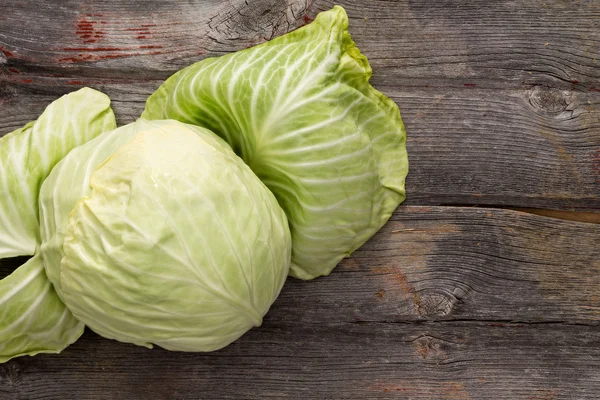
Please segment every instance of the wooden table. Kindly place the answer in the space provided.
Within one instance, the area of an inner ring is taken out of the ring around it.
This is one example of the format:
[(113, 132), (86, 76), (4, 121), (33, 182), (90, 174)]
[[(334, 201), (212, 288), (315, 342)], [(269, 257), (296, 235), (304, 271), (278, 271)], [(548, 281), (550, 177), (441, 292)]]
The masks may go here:
[[(324, 399), (596, 399), (600, 398), (600, 203), (600, 0), (516, 0), (496, 1), (420, 0), (376, 1), (340, 0), (351, 18), (351, 33), (374, 67), (373, 85), (393, 98), (401, 108), (407, 129), (411, 170), (407, 184), (408, 198), (381, 232), (328, 276), (308, 283), (290, 279), (264, 323), (227, 348), (211, 354), (189, 354), (147, 349), (103, 339), (90, 332), (61, 354), (19, 358), (0, 366), (0, 399), (248, 399), (279, 398)], [(147, 96), (171, 73), (197, 60), (246, 48), (299, 27), (335, 3), (325, 0), (234, 0), (40, 1), (2, 0), (0, 7), (0, 135), (36, 118), (43, 108), (58, 96), (86, 85), (109, 94), (121, 125), (138, 118)]]

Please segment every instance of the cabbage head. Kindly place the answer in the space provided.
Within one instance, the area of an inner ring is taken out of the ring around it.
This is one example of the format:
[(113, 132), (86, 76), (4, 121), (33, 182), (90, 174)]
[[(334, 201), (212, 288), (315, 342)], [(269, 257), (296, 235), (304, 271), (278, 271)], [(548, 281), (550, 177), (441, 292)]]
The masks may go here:
[(173, 121), (139, 121), (104, 134), (70, 152), (54, 169), (42, 186), (40, 194), (41, 252), (47, 274), (61, 298), (76, 318), (104, 337), (149, 347), (155, 344), (170, 350), (189, 351), (212, 351), (231, 343), (252, 327), (260, 325), (263, 317), (281, 290), (289, 269), (291, 253), (291, 238), (286, 217), (274, 196), (225, 142), (206, 129)]
[(351, 253), (378, 231), (405, 197), (405, 178), (408, 171), (404, 128), (397, 104), (368, 84), (372, 71), (367, 60), (355, 45), (348, 32), (348, 20), (344, 10), (336, 5), (332, 10), (319, 14), (311, 24), (256, 47), (217, 58), (205, 59), (178, 72), (168, 79), (148, 100), (142, 117), (148, 119), (173, 119), (207, 128), (226, 140), (274, 194), (289, 218), (293, 242), (291, 275), (305, 280), (330, 273), (340, 260)]

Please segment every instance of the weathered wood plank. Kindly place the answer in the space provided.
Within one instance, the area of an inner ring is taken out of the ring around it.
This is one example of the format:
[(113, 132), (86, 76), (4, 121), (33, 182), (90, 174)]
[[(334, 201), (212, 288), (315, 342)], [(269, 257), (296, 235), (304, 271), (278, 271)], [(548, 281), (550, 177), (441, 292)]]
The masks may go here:
[[(408, 195), (407, 204), (452, 205), (496, 205), (522, 207), (567, 208), (589, 211), (600, 211), (600, 95), (576, 91), (566, 91), (538, 86), (516, 90), (489, 90), (477, 88), (423, 88), (389, 85), (379, 88), (392, 97), (400, 106), (408, 133), (408, 146), (411, 169), (407, 184)], [(61, 78), (37, 73), (0, 77), (0, 108), (3, 115), (0, 136), (37, 117), (48, 103), (63, 94), (86, 85), (105, 91), (111, 98), (120, 123), (131, 122), (140, 115), (147, 97), (160, 84), (161, 80), (78, 77)]]
[[(600, 226), (496, 209), (403, 206), (379, 234), (328, 276), (309, 283), (290, 279), (263, 325), (229, 347), (213, 354), (187, 354), (145, 349), (102, 339), (89, 332), (61, 355), (17, 359), (0, 366), (0, 399), (133, 399), (260, 398), (551, 399), (596, 399), (600, 388)], [(591, 211), (600, 210), (600, 7), (597, 2), (582, 0), (427, 1), (341, 0), (351, 19), (351, 33), (374, 67), (373, 84), (398, 102), (408, 129), (411, 166), (408, 204), (436, 205), (449, 204), (568, 208)], [(115, 0), (79, 2), (72, 0), (27, 2), (4, 0), (0, 6), (0, 136), (34, 118), (56, 97), (86, 84), (109, 93), (121, 124), (137, 118), (147, 96), (173, 71), (200, 59), (242, 49), (298, 27), (334, 3), (328, 0), (130, 1)], [(0, 277), (9, 273), (20, 261), (0, 262)]]
[(102, 339), (90, 332), (60, 355), (42, 355), (14, 360), (0, 366), (0, 398), (9, 400), (71, 399), (75, 400), (152, 399), (160, 400), (207, 399), (427, 399), (482, 400), (513, 399), (517, 400), (596, 399), (600, 386), (600, 332), (598, 328), (555, 324), (543, 325), (520, 324), (501, 326), (491, 323), (456, 322), (416, 324), (366, 323), (290, 322), (281, 324), (270, 318), (261, 328), (253, 330), (229, 347), (211, 354), (177, 353), (156, 349), (152, 350)]
[[(366, 2), (358, 0), (348, 0), (343, 3), (352, 19), (351, 27), (357, 34), (356, 41), (369, 57), (379, 75), (378, 82), (388, 83), (419, 78), (420, 84), (438, 85), (442, 82), (453, 81), (463, 86), (512, 87), (540, 84), (565, 89), (573, 88), (584, 91), (598, 91), (600, 84), (600, 45), (600, 6), (597, 1), (521, 0), (484, 1), (446, 0), (439, 1), (415, 0), (392, 2), (383, 0)], [(317, 2), (318, 6), (327, 8), (333, 1)]]
[(515, 210), (520, 211), (526, 212), (549, 217), (567, 220), (600, 224), (600, 213), (590, 212), (575, 212), (559, 210), (542, 209), (530, 208), (515, 208)]
[(397, 322), (435, 320), (480, 320), (600, 324), (600, 225), (564, 221), (520, 212), (492, 209), (444, 207), (401, 207), (381, 231), (326, 278), (307, 283), (291, 280), (281, 296), (279, 307), (285, 309), (280, 318), (298, 319), (308, 324), (312, 321), (348, 322), (353, 321), (386, 321)]
[(544, 84), (565, 89), (573, 87), (579, 91), (600, 91), (600, 8), (595, 1), (580, 0), (567, 2), (560, 0), (475, 1), (449, 0), (432, 2), (427, 0), (378, 1), (343, 0), (334, 2), (327, 0), (234, 0), (226, 2), (196, 1), (129, 1), (116, 0), (83, 2), (64, 0), (58, 8), (52, 0), (29, 2), (6, 0), (0, 6), (0, 41), (8, 66), (14, 69), (45, 68), (57, 72), (79, 71), (89, 74), (115, 74), (116, 69), (120, 75), (164, 77), (166, 71), (172, 72), (200, 58), (243, 49), (294, 29), (306, 23), (320, 11), (331, 8), (334, 3), (345, 7), (351, 19), (351, 33), (377, 70), (377, 83), (392, 84), (400, 82), (423, 85), (448, 84), (494, 87), (519, 87), (523, 85)]
[(118, 0), (81, 2), (74, 0), (63, 0), (57, 8), (53, 0), (44, 0), (35, 4), (16, 0), (6, 0), (0, 6), (0, 15), (3, 22), (0, 26), (0, 45), (9, 66), (18, 70), (22, 68), (48, 68), (55, 72), (74, 70), (102, 70), (105, 76), (107, 70), (138, 76), (152, 75), (153, 71), (164, 77), (164, 71), (175, 71), (203, 56), (218, 55), (252, 46), (290, 31), (304, 23), (305, 0), (265, 0), (255, 1), (235, 0), (226, 2), (202, 1), (173, 1), (146, 0), (139, 2)]
[[(351, 30), (359, 45), (370, 58), (376, 73), (372, 83), (399, 102), (408, 128), (411, 163), (408, 204), (464, 204), (564, 208), (593, 211), (600, 209), (600, 96), (600, 71), (596, 61), (600, 52), (600, 9), (594, 2), (530, 1), (473, 2), (455, 1), (431, 2), (420, 0), (395, 2), (343, 0), (351, 19)], [(1, 132), (7, 132), (34, 118), (53, 97), (84, 84), (106, 90), (113, 97), (121, 122), (129, 122), (139, 115), (144, 98), (170, 73), (198, 59), (242, 49), (304, 24), (319, 11), (332, 7), (332, 2), (290, 0), (282, 2), (262, 0), (219, 3), (200, 1), (190, 3), (149, 1), (143, 5), (117, 0), (94, 2), (62, 1), (63, 7), (10, 0), (0, 5), (0, 17), (5, 21), (37, 21), (33, 24), (3, 24), (0, 28), (0, 43), (4, 52), (0, 91), (4, 117)], [(54, 79), (37, 79), (44, 74)], [(28, 89), (14, 89), (17, 84)]]
[[(406, 322), (458, 320), (545, 322), (600, 325), (600, 225), (567, 221), (509, 210), (477, 208), (401, 206), (382, 230), (346, 260), (328, 277), (308, 282), (289, 279), (277, 302), (276, 320), (290, 320), (304, 323), (369, 321)], [(0, 270), (14, 269), (23, 258), (0, 262)]]
[(145, 349), (109, 341), (90, 334), (58, 356), (46, 355), (16, 359), (0, 367), (0, 397), (8, 399), (110, 399), (118, 397), (170, 399), (215, 398), (322, 398), (539, 399), (595, 399), (600, 388), (600, 225), (565, 221), (520, 212), (494, 209), (443, 207), (401, 207), (382, 231), (328, 276), (307, 283), (290, 279), (262, 325), (225, 350), (210, 354), (187, 354)]

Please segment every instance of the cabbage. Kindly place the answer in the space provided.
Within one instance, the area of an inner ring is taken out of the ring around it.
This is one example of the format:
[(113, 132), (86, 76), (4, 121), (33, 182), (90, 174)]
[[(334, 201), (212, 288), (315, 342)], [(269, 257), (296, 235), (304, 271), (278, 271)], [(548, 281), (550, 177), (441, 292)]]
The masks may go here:
[(285, 214), (272, 194), (226, 143), (205, 129), (172, 121), (139, 121), (104, 134), (69, 153), (56, 167), (43, 185), (40, 193), (42, 250), (47, 272), (62, 299), (77, 318), (102, 336), (149, 347), (155, 344), (170, 350), (191, 351), (211, 351), (231, 343), (252, 327), (260, 325), (263, 317), (281, 290), (289, 269), (291, 253), (291, 238)]
[(0, 139), (0, 258), (31, 254), (32, 258), (0, 282), (0, 363), (19, 355), (61, 351), (80, 336), (85, 325), (105, 337), (149, 347), (156, 345), (174, 351), (212, 351), (228, 345), (254, 326), (258, 326), (279, 293), (288, 274), (307, 280), (330, 272), (341, 259), (350, 254), (378, 230), (405, 197), (404, 182), (408, 169), (404, 128), (396, 104), (369, 85), (371, 68), (348, 34), (348, 19), (341, 7), (320, 14), (312, 24), (255, 48), (194, 64), (171, 77), (149, 98), (141, 120), (117, 129), (107, 96), (86, 88), (53, 102), (37, 120)]
[(69, 311), (58, 297), (46, 275), (39, 249), (38, 197), (40, 186), (57, 162), (63, 158), (71, 149), (88, 141), (103, 132), (115, 128), (116, 122), (107, 96), (91, 89), (86, 88), (62, 97), (49, 105), (36, 122), (32, 122), (0, 139), (0, 258), (24, 255), (34, 255), (31, 259), (7, 277), (0, 281), (0, 363), (20, 355), (33, 355), (39, 353), (57, 353), (72, 343), (82, 334), (84, 327)]
[(167, 80), (148, 100), (142, 117), (148, 119), (174, 119), (208, 128), (226, 140), (275, 195), (289, 219), (293, 242), (291, 275), (305, 280), (328, 274), (340, 260), (358, 248), (386, 222), (394, 210), (405, 198), (404, 184), (408, 166), (405, 144), (405, 132), (398, 108), (394, 102), (370, 86), (371, 68), (350, 37), (347, 17), (342, 7), (337, 7), (322, 13), (309, 25), (259, 46), (217, 58), (206, 59), (181, 70)]

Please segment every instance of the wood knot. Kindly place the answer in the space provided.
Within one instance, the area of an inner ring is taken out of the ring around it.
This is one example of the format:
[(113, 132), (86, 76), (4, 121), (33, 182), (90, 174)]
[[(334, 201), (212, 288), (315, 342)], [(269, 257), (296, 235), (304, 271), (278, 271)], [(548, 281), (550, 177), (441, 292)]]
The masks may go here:
[(0, 387), (4, 387), (6, 388), (19, 386), (22, 382), (22, 374), (18, 362), (13, 360), (9, 363), (0, 365)]
[(451, 314), (455, 306), (459, 301), (456, 297), (450, 294), (432, 293), (421, 294), (419, 303), (417, 309), (419, 316), (427, 318), (434, 317), (443, 317)]
[(256, 2), (249, 4), (249, 1), (233, 0), (228, 2), (226, 7), (217, 14), (209, 19), (208, 25), (210, 29), (208, 36), (218, 43), (230, 45), (230, 41), (249, 41), (248, 48), (288, 32), (302, 25), (302, 14), (299, 9), (306, 8), (305, 2), (295, 1), (276, 2), (270, 1)]
[(559, 114), (566, 110), (569, 104), (567, 100), (567, 94), (564, 90), (537, 85), (530, 89), (529, 94), (529, 103), (537, 110), (547, 114)]
[(446, 344), (442, 341), (430, 336), (424, 335), (414, 340), (413, 342), (417, 355), (421, 358), (425, 360), (438, 361), (443, 361), (449, 359), (444, 349)]

